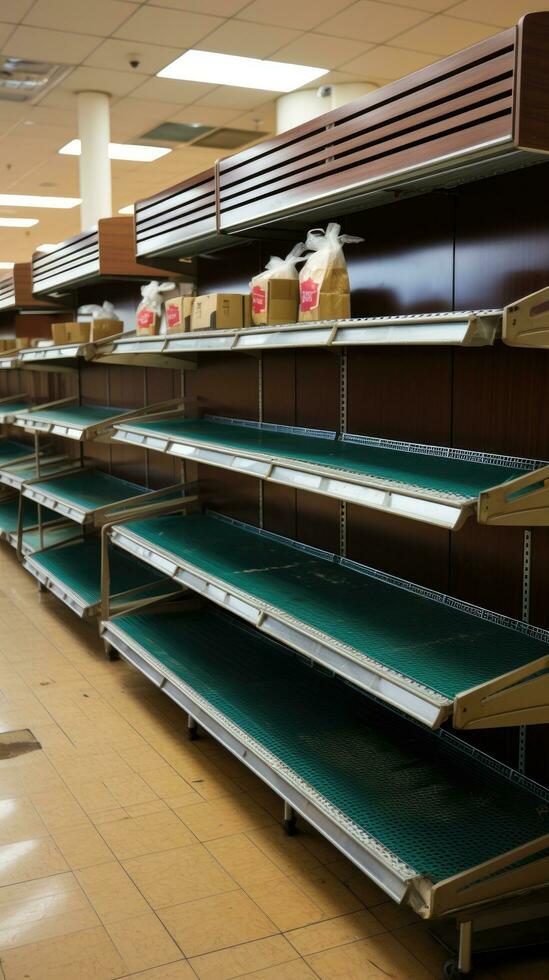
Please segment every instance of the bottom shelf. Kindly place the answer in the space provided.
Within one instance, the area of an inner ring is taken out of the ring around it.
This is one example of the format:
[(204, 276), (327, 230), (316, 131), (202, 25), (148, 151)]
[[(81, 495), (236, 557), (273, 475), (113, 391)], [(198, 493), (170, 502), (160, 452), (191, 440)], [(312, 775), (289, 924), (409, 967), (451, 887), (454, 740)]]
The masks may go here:
[(524, 779), (521, 787), (504, 776), (503, 769), (446, 733), (433, 734), (316, 669), (280, 645), (211, 607), (188, 612), (179, 607), (119, 616), (102, 624), (103, 638), (255, 772), (389, 894), (427, 918), (504, 899), (519, 890), (537, 888), (547, 881), (549, 868), (549, 793)]
[[(23, 565), (39, 582), (73, 610), (81, 618), (94, 617), (99, 611), (101, 596), (101, 540), (97, 537), (87, 537), (62, 546), (40, 551), (24, 557)], [(125, 602), (121, 597), (128, 593), (127, 601), (155, 597), (162, 598), (180, 590), (172, 581), (167, 581), (164, 575), (151, 569), (132, 557), (122, 554), (114, 548), (109, 550), (111, 580), (116, 589), (117, 598), (111, 598), (111, 607), (115, 609)]]

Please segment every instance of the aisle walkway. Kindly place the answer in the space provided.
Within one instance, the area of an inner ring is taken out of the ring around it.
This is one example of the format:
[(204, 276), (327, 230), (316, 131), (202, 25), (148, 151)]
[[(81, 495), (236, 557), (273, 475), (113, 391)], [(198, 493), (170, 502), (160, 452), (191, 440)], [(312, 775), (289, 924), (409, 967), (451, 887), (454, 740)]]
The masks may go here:
[[(5, 980), (109, 980), (128, 976), (147, 980), (225, 980), (244, 976), (251, 980), (429, 980), (440, 977), (445, 955), (414, 915), (398, 908), (319, 836), (305, 827), (296, 839), (285, 838), (280, 826), (281, 802), (252, 775), (208, 737), (192, 743), (186, 739), (184, 714), (124, 662), (107, 663), (97, 637), (51, 596), (37, 596), (35, 583), (18, 565), (11, 548), (0, 546), (0, 733), (31, 731), (40, 746), (29, 752), (28, 734), (0, 736), (0, 976)], [(549, 959), (475, 973), (475, 980), (543, 980), (549, 976)]]

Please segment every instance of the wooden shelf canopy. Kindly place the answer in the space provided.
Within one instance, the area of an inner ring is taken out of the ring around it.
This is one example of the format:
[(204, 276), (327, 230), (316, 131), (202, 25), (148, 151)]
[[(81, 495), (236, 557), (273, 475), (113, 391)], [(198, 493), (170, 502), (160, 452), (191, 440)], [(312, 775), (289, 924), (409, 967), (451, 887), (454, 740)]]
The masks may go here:
[(168, 515), (113, 526), (110, 538), (115, 545), (258, 628), (264, 632), (433, 729), (450, 716), (456, 728), (481, 728), (549, 721), (549, 634), (369, 569), (247, 526), (211, 515), (193, 514), (185, 517)]
[(544, 160), (549, 147), (549, 86), (545, 69), (549, 53), (549, 13), (528, 13), (518, 25), (285, 133), (219, 161), (218, 228), (223, 233), (254, 234), (263, 226), (278, 223), (289, 228), (331, 215), (382, 204), (430, 190), (510, 170)]
[(185, 419), (178, 413), (167, 413), (156, 418), (145, 415), (138, 419), (115, 423), (112, 441), (141, 447), (195, 462), (226, 469), (270, 482), (330, 497), (452, 530), (459, 530), (469, 517), (475, 515), (480, 523), (549, 526), (549, 465), (536, 461), (365, 437), (257, 423), (225, 418)]
[(316, 671), (281, 647), (211, 608), (183, 611), (166, 609), (119, 616), (102, 623), (103, 639), (275, 791), (391, 897), (427, 919), (467, 911), (531, 890), (530, 902), (536, 903), (536, 891), (546, 885), (549, 869), (549, 837), (546, 814), (549, 795), (527, 779), (515, 784), (506, 776), (504, 767), (461, 744), (450, 733), (435, 735)]
[(58, 310), (60, 306), (59, 302), (44, 296), (39, 297), (34, 295), (32, 289), (32, 271), (31, 262), (26, 263), (15, 263), (14, 268), (0, 279), (0, 311), (12, 310), (17, 311), (29, 311), (33, 312)]
[(157, 258), (165, 259), (175, 268), (183, 272), (185, 267), (178, 262), (179, 257), (193, 256), (201, 252), (214, 250), (234, 243), (217, 231), (216, 200), (216, 174), (213, 167), (151, 197), (135, 203), (135, 237), (137, 261), (153, 261)]
[(32, 259), (32, 285), (34, 296), (50, 292), (66, 291), (79, 286), (111, 279), (126, 279), (169, 278), (170, 274), (167, 270), (162, 273), (158, 269), (137, 264), (135, 256), (133, 216), (118, 216), (99, 220), (97, 226), (60, 243), (55, 249), (47, 253), (35, 252)]

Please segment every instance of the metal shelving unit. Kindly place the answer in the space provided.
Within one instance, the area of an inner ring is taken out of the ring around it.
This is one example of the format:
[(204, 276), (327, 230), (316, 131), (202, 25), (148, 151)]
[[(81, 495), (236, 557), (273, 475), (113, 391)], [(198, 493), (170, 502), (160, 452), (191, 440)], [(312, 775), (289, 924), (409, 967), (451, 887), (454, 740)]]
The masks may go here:
[[(446, 733), (433, 734), (307, 666), (287, 650), (211, 608), (186, 611), (180, 602), (179, 608), (117, 616), (102, 624), (103, 639), (188, 713), (191, 726), (199, 724), (279, 794), (285, 802), (285, 814), (301, 814), (397, 902), (410, 906), (425, 919), (456, 914), (470, 925), (485, 903), (507, 899), (521, 890), (532, 889), (530, 904), (535, 915), (536, 891), (546, 885), (549, 866), (549, 836), (546, 816), (549, 793), (530, 781), (511, 782), (504, 768)], [(462, 926), (463, 951), (466, 956), (470, 930)]]
[(472, 514), (485, 524), (541, 525), (549, 523), (549, 465), (539, 461), (391, 441), (348, 434), (257, 423), (225, 418), (183, 419), (179, 414), (168, 414), (115, 424), (114, 441), (146, 448), (198, 463), (219, 467), (256, 477), (261, 480), (288, 486), (457, 531)]
[(549, 722), (549, 632), (540, 630), (359, 565), (215, 515), (193, 514), (185, 517), (165, 516), (113, 526), (110, 539), (116, 546), (282, 642), (429, 727), (437, 728), (449, 717), (457, 729)]

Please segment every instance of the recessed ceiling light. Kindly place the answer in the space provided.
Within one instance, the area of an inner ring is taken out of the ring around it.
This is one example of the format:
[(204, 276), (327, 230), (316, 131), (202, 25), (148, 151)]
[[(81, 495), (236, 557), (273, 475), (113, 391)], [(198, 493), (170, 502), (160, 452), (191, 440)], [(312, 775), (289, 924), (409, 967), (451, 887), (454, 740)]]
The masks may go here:
[(81, 198), (75, 198), (47, 196), (8, 194), (0, 194), (0, 206), (29, 207), (63, 209), (69, 209), (81, 204)]
[(44, 253), (48, 253), (54, 251), (58, 247), (58, 243), (43, 243), (36, 247), (36, 251)]
[(134, 214), (134, 205), (132, 204), (119, 209), (117, 213), (125, 215), (130, 215)]
[(326, 74), (328, 69), (230, 55), (191, 49), (157, 73), (158, 77), (201, 82), (271, 91), (288, 92), (300, 87)]
[[(109, 158), (112, 160), (117, 160), (141, 162), (151, 162), (171, 152), (171, 148), (131, 144), (109, 143)], [(79, 139), (74, 139), (59, 149), (58, 153), (64, 155), (80, 156), (81, 152), (81, 143)]]
[(14, 262), (0, 262), (0, 269), (5, 270), (5, 269), (9, 270), (14, 268)]
[(38, 223), (39, 219), (33, 218), (22, 218), (0, 217), (0, 227), (6, 227), (21, 228), (32, 227)]

